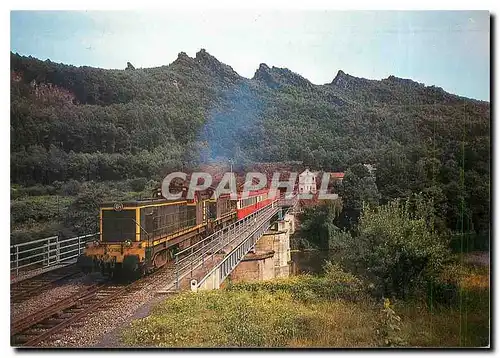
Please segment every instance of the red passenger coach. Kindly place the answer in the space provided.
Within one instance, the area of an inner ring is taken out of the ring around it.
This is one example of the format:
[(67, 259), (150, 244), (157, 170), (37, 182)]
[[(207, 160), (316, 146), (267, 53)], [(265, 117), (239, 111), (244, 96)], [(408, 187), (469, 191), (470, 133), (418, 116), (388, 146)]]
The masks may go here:
[(268, 205), (274, 201), (276, 197), (271, 197), (269, 189), (260, 189), (262, 190), (252, 191), (248, 194), (246, 198), (242, 197), (242, 193), (238, 194), (237, 207), (237, 216), (238, 220), (243, 218), (251, 214)]

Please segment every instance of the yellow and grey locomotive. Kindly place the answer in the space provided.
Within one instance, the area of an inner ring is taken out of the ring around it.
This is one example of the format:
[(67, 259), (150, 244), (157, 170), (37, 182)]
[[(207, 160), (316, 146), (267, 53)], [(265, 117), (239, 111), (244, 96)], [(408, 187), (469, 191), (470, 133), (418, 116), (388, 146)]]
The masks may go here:
[(210, 199), (209, 193), (197, 193), (195, 200), (183, 200), (171, 201), (164, 199), (141, 200), (119, 203), (103, 203), (100, 208), (100, 234), (98, 240), (88, 244), (83, 254), (79, 259), (79, 263), (84, 271), (99, 270), (105, 274), (114, 275), (121, 273), (127, 276), (139, 276), (163, 266), (172, 259), (175, 252), (195, 243), (208, 233), (219, 228), (236, 219), (236, 202), (227, 197), (220, 197), (217, 201)]

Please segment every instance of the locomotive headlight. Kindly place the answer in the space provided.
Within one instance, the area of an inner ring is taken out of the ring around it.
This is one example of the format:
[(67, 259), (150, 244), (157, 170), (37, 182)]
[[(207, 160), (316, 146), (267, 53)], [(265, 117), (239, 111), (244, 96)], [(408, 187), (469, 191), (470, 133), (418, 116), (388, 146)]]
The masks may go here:
[(93, 244), (96, 246), (99, 246), (99, 242), (100, 241), (96, 240), (94, 242), (93, 240)]
[(125, 246), (127, 247), (131, 247), (132, 246), (132, 242), (130, 240), (126, 240), (124, 243)]

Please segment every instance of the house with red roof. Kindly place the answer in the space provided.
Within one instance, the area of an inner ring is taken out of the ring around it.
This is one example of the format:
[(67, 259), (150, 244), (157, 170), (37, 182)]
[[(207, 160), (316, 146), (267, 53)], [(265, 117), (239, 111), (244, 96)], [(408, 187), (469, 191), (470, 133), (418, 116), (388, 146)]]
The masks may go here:
[(331, 175), (330, 176), (331, 180), (340, 182), (341, 183), (344, 177), (344, 172), (333, 172), (329, 174)]

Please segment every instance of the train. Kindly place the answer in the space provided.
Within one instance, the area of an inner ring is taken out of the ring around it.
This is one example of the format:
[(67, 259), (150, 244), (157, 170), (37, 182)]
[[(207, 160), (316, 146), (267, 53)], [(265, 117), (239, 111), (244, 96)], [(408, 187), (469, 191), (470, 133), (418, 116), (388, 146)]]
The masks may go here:
[(189, 200), (184, 197), (178, 200), (168, 200), (162, 197), (124, 202), (109, 202), (100, 204), (99, 217), (100, 232), (97, 240), (87, 243), (82, 255), (78, 259), (78, 264), (84, 272), (100, 271), (105, 276), (137, 278), (152, 272), (172, 261), (177, 252), (194, 244), (214, 232), (243, 218), (272, 203), (277, 198), (277, 194), (271, 194), (269, 189), (254, 190), (244, 197), (241, 192), (232, 198), (229, 194), (224, 194), (215, 199), (211, 190), (196, 192), (194, 198)]

